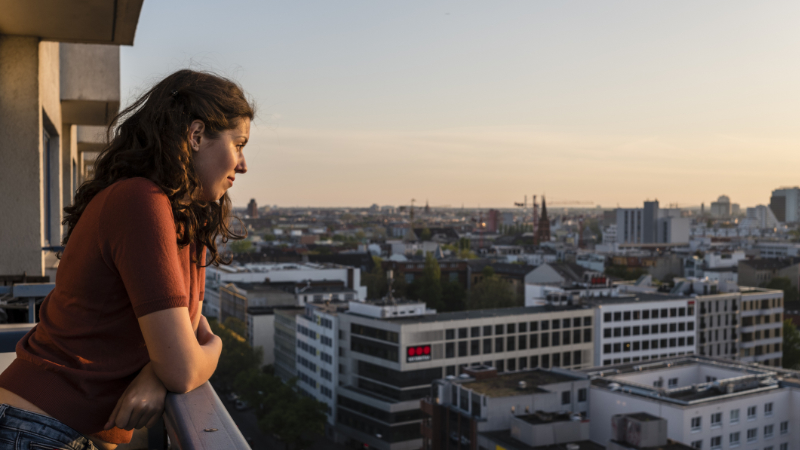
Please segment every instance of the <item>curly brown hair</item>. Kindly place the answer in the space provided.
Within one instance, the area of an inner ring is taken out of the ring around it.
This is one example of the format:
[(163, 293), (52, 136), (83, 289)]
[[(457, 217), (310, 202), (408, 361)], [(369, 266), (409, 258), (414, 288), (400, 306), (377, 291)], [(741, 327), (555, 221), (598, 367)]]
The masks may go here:
[(95, 176), (77, 188), (74, 204), (66, 208), (63, 223), (69, 226), (61, 244), (66, 246), (72, 232), (89, 202), (101, 191), (119, 180), (134, 177), (145, 177), (157, 184), (167, 196), (170, 202), (176, 226), (176, 236), (179, 247), (184, 247), (195, 241), (209, 249), (208, 264), (231, 263), (222, 257), (217, 249), (216, 239), (220, 236), (223, 243), (231, 239), (240, 239), (246, 236), (233, 230), (230, 225), (231, 200), (227, 194), (216, 201), (205, 201), (200, 194), (200, 182), (192, 163), (192, 154), (189, 142), (189, 127), (194, 120), (201, 120), (205, 125), (204, 135), (211, 139), (217, 138), (222, 131), (235, 128), (243, 118), (254, 119), (255, 106), (247, 100), (241, 87), (230, 80), (211, 73), (188, 70), (180, 70), (163, 79), (114, 118), (108, 129), (108, 143), (94, 163)]

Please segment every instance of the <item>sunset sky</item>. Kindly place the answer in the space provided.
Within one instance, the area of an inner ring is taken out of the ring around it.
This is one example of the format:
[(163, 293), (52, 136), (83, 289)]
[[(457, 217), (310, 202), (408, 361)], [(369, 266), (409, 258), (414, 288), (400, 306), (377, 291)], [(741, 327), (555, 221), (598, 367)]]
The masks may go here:
[(646, 198), (687, 206), (709, 203), (724, 193), (743, 207), (769, 203), (771, 189), (800, 182), (800, 1), (704, 1), (418, 1), (160, 1), (145, 0), (133, 47), (122, 48), (122, 94), (127, 101), (167, 74), (184, 67), (211, 70), (240, 82), (260, 110), (246, 151), (250, 172), (238, 178), (230, 194), (238, 207), (255, 197), (260, 205), (299, 206), (356, 206), (408, 204), (411, 198), (434, 205), (508, 207), (535, 193), (549, 199), (591, 201), (604, 207), (639, 206)]

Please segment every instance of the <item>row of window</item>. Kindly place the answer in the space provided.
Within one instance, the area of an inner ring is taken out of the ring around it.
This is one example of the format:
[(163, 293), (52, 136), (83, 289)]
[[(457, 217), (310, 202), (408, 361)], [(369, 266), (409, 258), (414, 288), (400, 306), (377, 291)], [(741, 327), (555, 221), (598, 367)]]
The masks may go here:
[[(729, 433), (729, 447), (731, 448), (741, 446), (741, 432), (737, 432)], [(747, 443), (752, 443), (758, 441), (758, 428), (751, 428), (746, 431), (746, 437)], [(713, 450), (720, 449), (722, 445), (723, 436), (715, 436), (710, 438), (710, 448)], [(764, 439), (770, 439), (774, 437), (774, 425), (768, 425), (764, 427)], [(691, 446), (697, 449), (702, 449), (703, 440), (699, 440), (692, 442)], [(781, 450), (788, 450), (788, 443), (783, 443), (779, 446)], [(787, 425), (785, 432), (782, 423), (781, 425), (781, 434), (789, 433), (788, 432), (788, 423), (784, 423)], [(773, 450), (772, 445), (763, 450)]]
[[(500, 373), (508, 371), (524, 370), (529, 368), (543, 368), (547, 369), (553, 367), (581, 366), (582, 362), (582, 351), (574, 351), (568, 352), (539, 355), (528, 357), (512, 358), (505, 360), (486, 361), (482, 363), (474, 363), (493, 367)], [(456, 366), (447, 366), (445, 369), (445, 375), (456, 375)], [(460, 366), (462, 369), (468, 366), (465, 364)]]
[(656, 334), (663, 333), (673, 333), (678, 332), (693, 331), (695, 326), (695, 322), (678, 322), (680, 323), (675, 323), (655, 325), (643, 325), (643, 326), (604, 328), (603, 332), (604, 338), (619, 337), (623, 336)]
[(520, 350), (542, 348), (591, 342), (591, 329), (513, 336), (479, 339), (474, 339), (470, 341), (449, 342), (445, 344), (445, 357), (449, 358), (471, 356)]
[(782, 306), (782, 299), (778, 298), (771, 299), (767, 299), (750, 301), (743, 301), (743, 310), (767, 309), (774, 308)]
[(320, 338), (320, 342), (324, 345), (331, 347), (333, 346), (333, 339), (327, 336), (321, 335)]
[(320, 385), (320, 392), (325, 396), (329, 398), (333, 398), (333, 394), (332, 390), (324, 385)]
[(312, 339), (317, 339), (317, 334), (315, 331), (308, 328), (302, 325), (298, 324), (297, 325), (297, 330), (299, 333), (309, 337)]
[(297, 361), (301, 366), (305, 367), (311, 371), (316, 372), (317, 367), (315, 363), (306, 359), (301, 356), (297, 355)]
[(320, 369), (320, 376), (324, 379), (328, 381), (332, 381), (332, 373), (324, 369)]
[[(742, 317), (742, 327), (757, 325), (762, 324), (762, 316), (763, 318), (763, 324), (769, 324), (771, 319), (769, 315), (759, 316)], [(782, 319), (781, 317), (781, 313), (774, 313), (774, 323), (781, 323)]]
[(331, 355), (323, 352), (319, 354), (322, 361), (327, 363), (329, 364), (333, 364), (333, 359)]
[[(728, 312), (728, 300), (717, 300), (715, 301), (704, 301), (700, 303), (701, 310), (701, 314), (711, 313), (713, 312), (720, 313), (720, 306), (722, 306), (722, 312)], [(731, 310), (734, 311), (736, 310), (736, 300), (731, 299)], [(717, 311), (711, 311), (715, 309)]]
[[(712, 414), (710, 420), (712, 429), (713, 428), (722, 426), (723, 414), (720, 412)], [(729, 412), (729, 424), (737, 424), (740, 420), (740, 409), (734, 409)], [(702, 428), (702, 417), (693, 417), (691, 420), (691, 427), (692, 431), (700, 431)], [(747, 408), (747, 420), (757, 420), (757, 406), (751, 406)], [(765, 417), (769, 417), (773, 416), (773, 402), (764, 403), (763, 412)], [(788, 432), (788, 422), (783, 422), (780, 424), (781, 430), (781, 434)]]
[(763, 338), (762, 336), (762, 332), (761, 330), (750, 333), (742, 333), (742, 342), (749, 342), (755, 340), (775, 338), (781, 337), (781, 328), (777, 328), (772, 330), (768, 329), (763, 330)]
[(691, 336), (687, 337), (675, 338), (646, 341), (639, 341), (608, 344), (603, 344), (603, 353), (606, 354), (645, 350), (690, 346), (694, 346), (694, 337)]
[(445, 330), (445, 336), (446, 340), (454, 340), (458, 335), (458, 339), (465, 339), (469, 337), (476, 337), (520, 333), (535, 332), (540, 330), (544, 331), (552, 329), (571, 328), (575, 328), (583, 326), (591, 326), (592, 321), (591, 317), (575, 318), (571, 318), (536, 321), (493, 325), (457, 328)]
[(331, 319), (324, 317), (318, 316), (319, 318), (319, 324), (324, 327), (329, 329), (333, 329), (333, 322)]
[(317, 385), (317, 384), (316, 380), (308, 376), (304, 373), (299, 371), (298, 376), (298, 380), (306, 384), (315, 389), (316, 389)]
[(297, 342), (297, 348), (298, 348), (314, 356), (317, 356), (317, 350), (315, 347), (308, 344), (298, 339)]
[(662, 318), (694, 316), (694, 306), (689, 306), (688, 308), (684, 307), (667, 308), (647, 310), (635, 311), (606, 312), (603, 316), (604, 323), (613, 322), (639, 320), (645, 320)]

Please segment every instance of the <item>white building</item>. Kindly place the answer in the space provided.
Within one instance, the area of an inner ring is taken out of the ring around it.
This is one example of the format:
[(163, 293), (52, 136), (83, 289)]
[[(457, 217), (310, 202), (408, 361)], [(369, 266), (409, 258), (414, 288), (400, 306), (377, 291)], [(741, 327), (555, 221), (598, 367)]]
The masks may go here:
[(338, 314), (348, 308), (348, 302), (327, 303), (310, 303), (305, 306), (305, 313), (296, 316), (297, 333), (296, 366), (299, 388), (312, 397), (328, 406), (327, 413), (329, 427), (336, 425), (336, 387), (338, 383)]
[(695, 299), (676, 295), (640, 293), (634, 296), (596, 299), (595, 316), (595, 362), (599, 365), (607, 365), (631, 362), (647, 361), (661, 357), (692, 354), (696, 353), (696, 332)]
[(355, 300), (362, 301), (366, 299), (367, 291), (366, 286), (361, 286), (361, 274), (360, 269), (331, 263), (254, 263), (241, 266), (231, 266), (207, 267), (206, 272), (206, 281), (213, 287), (233, 283), (263, 283), (267, 281), (271, 283), (290, 282), (298, 283), (305, 281), (342, 281), (347, 288), (355, 290), (358, 294)]
[(740, 226), (745, 227), (764, 229), (767, 228), (774, 228), (778, 226), (778, 219), (770, 208), (764, 205), (760, 205), (751, 208), (747, 208), (746, 213), (746, 219), (744, 219), (740, 222)]
[(592, 441), (607, 442), (612, 438), (612, 429), (609, 425), (614, 415), (644, 412), (667, 420), (667, 438), (701, 449), (728, 449), (732, 448), (786, 450), (800, 448), (800, 432), (790, 427), (790, 421), (800, 416), (800, 381), (795, 373), (712, 358), (688, 356), (667, 359), (648, 364), (630, 364), (584, 370), (593, 381), (590, 390), (590, 424)]

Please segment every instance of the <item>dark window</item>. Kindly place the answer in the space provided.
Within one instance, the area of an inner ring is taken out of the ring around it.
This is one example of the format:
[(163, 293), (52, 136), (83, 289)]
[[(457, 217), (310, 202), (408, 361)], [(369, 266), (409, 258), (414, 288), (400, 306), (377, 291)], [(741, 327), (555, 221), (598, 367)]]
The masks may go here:
[(510, 371), (515, 371), (516, 369), (516, 359), (511, 358), (513, 359), (507, 359), (508, 369)]
[(458, 335), (459, 339), (464, 339), (468, 337), (468, 330), (465, 326), (465, 328), (459, 328), (458, 333)]
[(549, 368), (550, 368), (550, 358), (548, 354), (545, 354), (541, 356), (541, 367), (546, 369)]
[(544, 320), (542, 321), (541, 322), (541, 329), (542, 331), (549, 330), (549, 321), (545, 320)]
[(679, 316), (685, 316), (686, 314), (686, 309), (685, 307), (681, 307), (680, 309), (679, 307)]
[(511, 334), (516, 332), (515, 329), (515, 324), (511, 323), (512, 324), (507, 324), (507, 333)]
[(581, 325), (581, 319), (579, 318), (574, 318), (573, 321), (573, 327), (580, 327)]
[(527, 332), (527, 322), (522, 322), (518, 324), (518, 330), (520, 333), (524, 333)]
[(560, 322), (558, 319), (554, 319), (553, 321), (552, 319), (552, 329), (559, 329), (560, 327)]
[(694, 322), (687, 322), (687, 330), (689, 331), (693, 331), (694, 329)]
[(455, 329), (447, 329), (445, 333), (445, 336), (447, 340), (451, 340), (455, 339)]
[(541, 347), (549, 347), (549, 334), (547, 333), (543, 333), (541, 336)]
[(622, 320), (622, 316), (621, 312), (615, 312), (614, 315), (614, 320), (615, 322), (620, 321)]
[(587, 400), (587, 390), (586, 388), (582, 388), (578, 390), (578, 402), (586, 402)]
[(562, 322), (562, 328), (569, 328), (571, 324), (571, 320), (569, 319), (563, 319)]
[(672, 338), (670, 339), (669, 340), (669, 347), (675, 347), (677, 345), (677, 341), (676, 338)]
[(618, 353), (621, 352), (621, 344), (619, 343), (614, 343), (613, 345), (613, 349), (614, 353)]
[(563, 331), (562, 334), (562, 345), (569, 345), (570, 343), (570, 331)]
[(633, 347), (632, 350), (635, 351), (641, 350), (640, 349), (640, 343), (641, 342), (637, 341), (632, 343)]
[(498, 373), (501, 373), (505, 371), (505, 367), (504, 360), (496, 360), (495, 364), (495, 368), (496, 368)]
[(552, 366), (555, 367), (559, 367), (561, 366), (560, 357), (561, 356), (560, 353), (555, 353), (553, 354), (552, 355)]
[(617, 327), (615, 328), (614, 329), (614, 337), (620, 337), (622, 334), (622, 329), (621, 327)]
[(633, 335), (639, 335), (640, 333), (640, 327), (638, 326), (634, 326), (633, 329)]
[(583, 324), (585, 326), (591, 326), (592, 322), (592, 318), (590, 317), (584, 317)]
[(483, 327), (483, 335), (486, 336), (491, 336), (492, 334), (492, 329), (491, 325), (488, 325)]
[(559, 346), (560, 344), (560, 336), (558, 331), (552, 333), (552, 346)]
[(629, 311), (625, 311), (623, 314), (623, 320), (628, 321), (632, 320), (631, 319), (631, 312)]
[(655, 309), (651, 310), (651, 315), (653, 319), (655, 319), (659, 317), (659, 311), (658, 309)]
[(576, 344), (580, 343), (581, 341), (580, 336), (581, 338), (581, 330), (577, 329), (573, 330), (573, 343)]
[(518, 348), (519, 350), (523, 350), (527, 349), (527, 345), (528, 337), (525, 335), (520, 335), (518, 338)]
[(667, 333), (668, 328), (668, 324), (661, 324), (660, 328), (660, 332), (663, 333)]
[(589, 328), (585, 328), (587, 329), (584, 329), (583, 342), (587, 343), (592, 342), (592, 338), (591, 331), (593, 331)]
[(623, 335), (626, 336), (630, 336), (631, 334), (631, 327), (624, 327), (623, 330)]
[(351, 334), (364, 336), (393, 343), (399, 343), (398, 333), (386, 330), (355, 324), (351, 324)]
[(483, 352), (484, 354), (488, 354), (492, 353), (492, 342), (491, 338), (488, 338), (483, 340)]
[(675, 323), (671, 323), (670, 325), (669, 323), (669, 328), (670, 332), (676, 332), (677, 330), (677, 324)]
[(611, 338), (612, 336), (612, 329), (610, 328), (606, 328), (603, 330), (604, 336), (604, 338)]
[(496, 335), (500, 335), (504, 333), (504, 329), (503, 325), (496, 325), (495, 328), (495, 333)]
[(623, 350), (624, 352), (628, 352), (631, 351), (631, 343), (629, 342), (625, 342), (623, 345)]
[(523, 358), (519, 358), (519, 368), (520, 370), (524, 370), (527, 369), (528, 363), (528, 358), (526, 357), (521, 357)]
[(565, 352), (564, 351), (562, 359), (564, 367), (572, 365), (571, 364), (571, 353), (569, 352)]
[(475, 339), (471, 341), (470, 342), (470, 355), (479, 355), (480, 353), (480, 340), (476, 339)]
[(642, 311), (642, 318), (645, 319), (649, 319), (650, 313), (650, 311), (649, 310), (646, 310)]
[(531, 356), (531, 368), (538, 368), (539, 366), (539, 359), (538, 355), (534, 356)]
[(604, 354), (608, 354), (611, 353), (612, 349), (611, 344), (604, 344), (603, 348), (603, 352)]
[(515, 349), (516, 337), (514, 336), (508, 336), (507, 339), (507, 343), (506, 348), (507, 346), (507, 351), (514, 351)]
[(530, 322), (530, 331), (533, 332), (537, 331), (538, 329), (538, 323), (537, 321), (534, 321)]
[(663, 318), (667, 318), (668, 316), (668, 309), (666, 308), (662, 308), (660, 311), (660, 317)]
[(677, 317), (677, 308), (671, 308), (670, 311), (670, 317)]
[(633, 320), (640, 320), (640, 311), (634, 311), (633, 314)]
[(605, 313), (604, 314), (604, 322), (611, 322), (612, 320), (612, 314), (609, 312)]
[(503, 338), (495, 338), (495, 351), (496, 353), (505, 351), (503, 349)]
[(561, 397), (561, 404), (563, 405), (567, 405), (571, 403), (571, 392), (569, 391), (563, 391)]
[(530, 348), (533, 349), (538, 348), (538, 335), (536, 334), (531, 334), (530, 337)]
[(445, 357), (447, 358), (451, 358), (455, 357), (455, 343), (450, 342), (445, 344)]
[(397, 346), (382, 343), (360, 338), (353, 336), (351, 339), (351, 350), (356, 352), (365, 354), (394, 362), (399, 362), (399, 352)]
[(650, 327), (646, 325), (644, 325), (641, 330), (643, 335), (648, 335), (650, 332)]
[(440, 367), (410, 371), (398, 371), (379, 365), (369, 363), (362, 361), (358, 361), (358, 375), (400, 388), (429, 385), (432, 380), (441, 378), (442, 374), (442, 368)]
[(472, 327), (470, 331), (471, 336), (469, 337), (480, 337), (480, 327)]
[(582, 352), (578, 350), (573, 352), (573, 364), (576, 365), (580, 365), (582, 361), (581, 355), (582, 357)]

